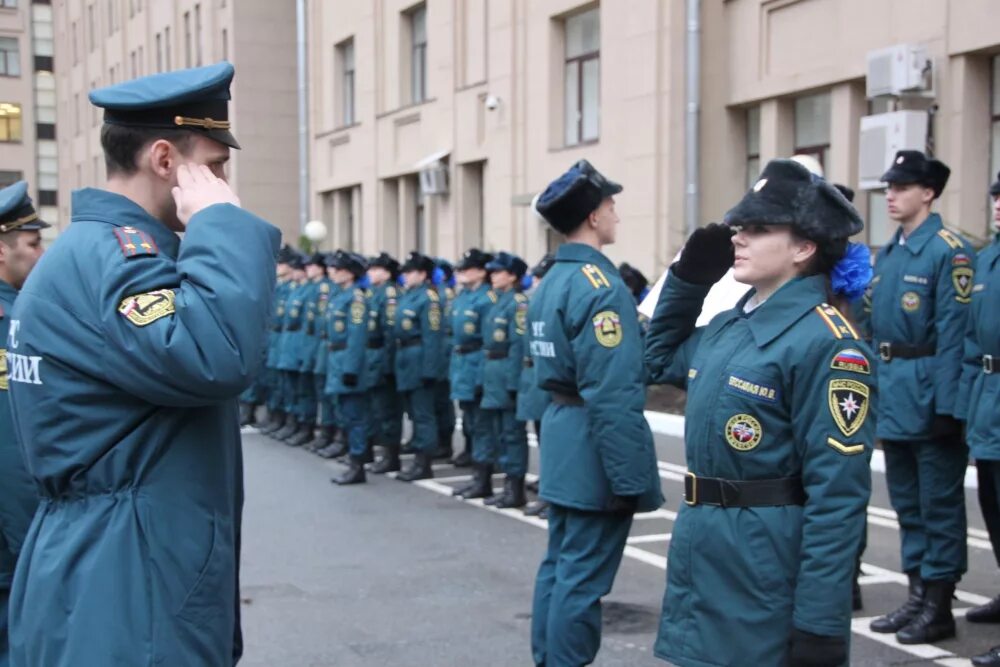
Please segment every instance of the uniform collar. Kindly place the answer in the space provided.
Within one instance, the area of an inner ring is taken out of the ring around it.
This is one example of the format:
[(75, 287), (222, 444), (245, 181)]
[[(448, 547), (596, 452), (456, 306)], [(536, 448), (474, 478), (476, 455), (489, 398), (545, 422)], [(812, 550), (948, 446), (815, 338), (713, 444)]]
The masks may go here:
[(575, 262), (595, 264), (605, 272), (609, 272), (616, 277), (619, 275), (617, 269), (610, 259), (598, 250), (589, 245), (578, 243), (566, 243), (558, 247), (555, 256), (555, 261)]
[[(931, 213), (926, 220), (913, 231), (902, 246), (906, 248), (914, 255), (918, 255), (929, 240), (934, 237), (937, 233), (944, 228), (943, 223), (940, 217), (937, 213)], [(902, 228), (900, 227), (893, 236), (891, 244), (893, 247), (899, 245), (899, 241), (902, 235)]]
[(104, 190), (93, 188), (85, 188), (72, 192), (72, 221), (97, 221), (107, 223), (117, 227), (133, 227), (151, 236), (161, 252), (172, 259), (176, 259), (179, 250), (180, 240), (177, 235), (133, 201), (124, 196)]
[[(775, 339), (805, 315), (826, 300), (826, 276), (816, 275), (791, 280), (783, 285), (752, 313), (747, 319), (748, 326), (758, 347), (762, 347)], [(744, 303), (756, 292), (751, 289), (730, 312), (729, 319), (737, 319), (742, 315)]]
[[(4, 297), (8, 297), (12, 301), (18, 296), (19, 292), (11, 285), (0, 279), (0, 298)], [(0, 341), (0, 344), (3, 344), (3, 341)]]

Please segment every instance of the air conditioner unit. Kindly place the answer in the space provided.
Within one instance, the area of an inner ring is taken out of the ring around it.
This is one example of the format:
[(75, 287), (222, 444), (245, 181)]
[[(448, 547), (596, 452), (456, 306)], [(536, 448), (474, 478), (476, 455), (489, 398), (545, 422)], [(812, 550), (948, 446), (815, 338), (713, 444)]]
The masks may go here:
[(449, 193), (448, 172), (447, 166), (442, 162), (438, 162), (419, 171), (419, 178), (421, 193), (423, 195), (446, 195)]
[(859, 159), (859, 188), (863, 190), (881, 189), (884, 185), (880, 179), (894, 159), (897, 151), (910, 149), (924, 151), (926, 146), (928, 123), (928, 116), (926, 112), (918, 111), (898, 111), (863, 117), (860, 124)]
[(867, 57), (866, 80), (866, 90), (868, 99), (885, 96), (928, 95), (932, 94), (933, 72), (932, 66), (933, 62), (929, 56), (926, 47), (913, 44), (903, 44), (868, 52)]

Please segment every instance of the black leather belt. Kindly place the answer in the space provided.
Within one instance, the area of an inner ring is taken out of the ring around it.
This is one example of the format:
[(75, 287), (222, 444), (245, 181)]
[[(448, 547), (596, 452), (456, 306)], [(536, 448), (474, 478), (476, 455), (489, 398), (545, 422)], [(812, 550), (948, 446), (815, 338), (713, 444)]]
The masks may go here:
[(411, 347), (419, 345), (422, 343), (422, 339), (418, 337), (404, 340), (397, 339), (397, 347), (402, 348)]
[(578, 406), (576, 407), (584, 406), (584, 401), (579, 394), (569, 394), (558, 392), (551, 392), (551, 397), (553, 402), (560, 405), (571, 406)]
[(689, 471), (685, 478), (684, 501), (689, 505), (707, 505), (723, 507), (763, 507), (770, 506), (803, 505), (806, 499), (801, 477), (794, 477), (760, 480), (729, 480), (697, 476)]
[(327, 344), (330, 351), (336, 351), (343, 350), (347, 349), (347, 342), (332, 342)]
[(471, 342), (464, 344), (454, 346), (454, 350), (457, 354), (461, 355), (465, 355), (479, 350), (483, 347), (481, 342)]
[(878, 346), (878, 352), (880, 357), (883, 361), (888, 362), (895, 358), (904, 359), (913, 359), (932, 356), (936, 353), (936, 346), (930, 344), (918, 345), (913, 345), (891, 342), (880, 342)]
[(1000, 370), (1000, 364), (997, 364), (998, 359), (992, 355), (982, 355), (981, 359), (982, 369), (984, 374), (993, 374), (996, 370)]
[(367, 348), (375, 350), (381, 349), (385, 346), (384, 341), (373, 341), (369, 340), (367, 343)]
[(530, 357), (525, 357), (523, 360), (523, 366), (526, 368), (531, 368), (534, 366), (533, 359)]
[(301, 324), (294, 324), (289, 326), (286, 330), (288, 332), (296, 332), (300, 330), (301, 328)]
[(485, 354), (487, 359), (495, 360), (498, 359), (506, 359), (508, 356), (508, 350), (487, 350)]

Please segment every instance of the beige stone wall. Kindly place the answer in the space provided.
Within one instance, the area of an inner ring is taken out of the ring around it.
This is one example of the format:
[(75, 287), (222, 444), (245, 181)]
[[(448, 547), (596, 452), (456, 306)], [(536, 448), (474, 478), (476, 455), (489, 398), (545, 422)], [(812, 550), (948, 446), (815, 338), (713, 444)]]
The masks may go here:
[[(244, 148), (234, 152), (229, 175), (245, 207), (280, 226), (288, 239), (298, 237), (298, 138), (295, 39), (295, 0), (260, 2), (237, 0), (115, 0), (116, 30), (109, 31), (109, 3), (86, 0), (65, 0), (54, 3), (57, 39), (56, 70), (59, 99), (60, 203), (63, 225), (69, 222), (70, 192), (75, 188), (101, 185), (106, 177), (99, 139), (101, 114), (86, 99), (91, 89), (158, 71), (157, 34), (161, 44), (159, 66), (163, 71), (197, 65), (200, 47), (201, 64), (210, 64), (227, 58), (237, 67), (230, 113), (234, 133)], [(88, 7), (94, 6), (96, 39), (91, 49)], [(185, 13), (188, 17), (191, 37), (190, 61), (185, 37)], [(78, 54), (73, 54), (74, 24), (77, 32)], [(200, 14), (201, 32), (199, 37), (196, 14)]]

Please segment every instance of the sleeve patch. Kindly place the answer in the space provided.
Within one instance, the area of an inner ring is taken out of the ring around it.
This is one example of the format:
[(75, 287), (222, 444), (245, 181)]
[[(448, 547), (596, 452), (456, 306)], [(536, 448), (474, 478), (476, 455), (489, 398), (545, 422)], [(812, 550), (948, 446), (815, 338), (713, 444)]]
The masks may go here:
[(428, 312), (428, 320), (429, 326), (432, 331), (439, 331), (441, 323), (441, 310), (439, 304), (436, 302), (432, 302), (429, 307)]
[(833, 306), (824, 303), (820, 306), (816, 307), (815, 311), (821, 318), (837, 339), (842, 339), (847, 338), (858, 340), (859, 337), (856, 331), (847, 319)]
[(515, 322), (516, 332), (523, 335), (526, 331), (527, 317), (528, 306), (526, 302), (520, 302), (516, 308), (515, 317)]
[(857, 373), (865, 375), (870, 375), (870, 363), (864, 354), (856, 349), (846, 349), (839, 352), (832, 361), (830, 367), (835, 370)]
[(619, 314), (613, 311), (602, 311), (595, 316), (592, 320), (594, 330), (597, 341), (601, 346), (608, 348), (615, 348), (621, 343), (623, 334)]
[(152, 323), (175, 312), (175, 294), (173, 290), (163, 289), (127, 297), (120, 303), (118, 312), (136, 326), (143, 327)]
[(158, 248), (152, 238), (144, 232), (132, 227), (119, 227), (114, 229), (114, 233), (117, 239), (123, 254), (126, 258), (131, 258), (141, 256), (155, 256), (159, 253)]
[(856, 444), (844, 444), (831, 437), (828, 437), (827, 442), (828, 445), (841, 454), (850, 456), (860, 454), (864, 452), (866, 446), (862, 443)]
[(974, 280), (974, 272), (971, 266), (953, 266), (951, 274), (952, 283), (956, 291), (955, 301), (964, 304), (970, 303)]
[(863, 426), (868, 414), (870, 391), (868, 385), (856, 380), (842, 379), (832, 379), (828, 387), (828, 398), (830, 412), (838, 428), (845, 437), (851, 437)]

